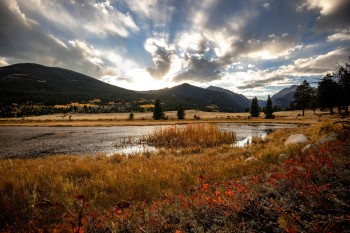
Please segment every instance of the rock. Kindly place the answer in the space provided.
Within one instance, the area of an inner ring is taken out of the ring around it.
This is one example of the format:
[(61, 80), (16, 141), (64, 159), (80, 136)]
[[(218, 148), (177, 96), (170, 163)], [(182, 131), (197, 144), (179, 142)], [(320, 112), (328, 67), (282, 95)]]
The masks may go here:
[(284, 144), (286, 145), (295, 144), (304, 143), (308, 142), (308, 139), (302, 134), (292, 134), (294, 135), (290, 135), (287, 140), (286, 140)]
[(245, 163), (251, 163), (256, 162), (259, 160), (253, 156), (251, 157), (250, 157), (246, 159), (245, 158)]
[(320, 138), (316, 144), (319, 145), (321, 145), (328, 142), (332, 142), (337, 140), (337, 136), (339, 136), (335, 133), (332, 133), (325, 135)]
[(287, 154), (283, 153), (282, 152), (279, 156), (279, 161), (282, 162), (283, 162), (289, 158), (289, 156)]
[(316, 149), (316, 146), (313, 144), (309, 144), (307, 145), (302, 149), (302, 153), (305, 153), (309, 150)]

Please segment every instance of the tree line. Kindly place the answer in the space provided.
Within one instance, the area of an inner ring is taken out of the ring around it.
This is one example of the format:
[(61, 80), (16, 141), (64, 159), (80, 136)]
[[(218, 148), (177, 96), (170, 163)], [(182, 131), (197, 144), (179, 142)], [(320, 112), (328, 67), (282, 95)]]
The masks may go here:
[(349, 115), (349, 111), (348, 107), (350, 104), (350, 64), (346, 62), (343, 66), (339, 64), (334, 72), (328, 73), (319, 80), (317, 89), (313, 89), (307, 81), (305, 80), (298, 86), (294, 95), (294, 103), (298, 108), (303, 110), (303, 117), (304, 115), (304, 111), (306, 108), (310, 108), (314, 110), (317, 108), (324, 109), (329, 109), (331, 116), (334, 112), (333, 110), (336, 106), (339, 114)]
[[(276, 105), (274, 108), (272, 101), (270, 97), (270, 95), (268, 95), (268, 96), (265, 108), (263, 108), (263, 111), (265, 115), (265, 118), (270, 119), (276, 118), (275, 117), (273, 114), (273, 113), (276, 109)], [(259, 117), (260, 113), (260, 108), (259, 106), (257, 97), (254, 97), (252, 100), (250, 109), (250, 113), (251, 117)]]
[[(155, 100), (153, 114), (153, 119), (156, 120), (167, 119), (164, 112), (159, 98), (158, 98)], [(185, 109), (183, 108), (181, 103), (179, 103), (177, 107), (177, 117), (180, 121), (181, 120), (185, 119)]]
[[(317, 107), (322, 110), (329, 109), (331, 116), (334, 112), (333, 110), (336, 106), (339, 114), (349, 115), (349, 111), (348, 107), (350, 104), (350, 63), (346, 63), (343, 65), (338, 64), (335, 71), (331, 73), (328, 73), (319, 80), (317, 88), (312, 88), (309, 82), (305, 80), (296, 88), (293, 98), (295, 100), (290, 104), (292, 109), (298, 109), (302, 110), (302, 116), (305, 116), (305, 109), (311, 109), (315, 111)], [(264, 108), (265, 118), (274, 118), (273, 112), (277, 109), (273, 105), (270, 96), (268, 96), (266, 107)], [(258, 100), (255, 96), (251, 102), (250, 113), (251, 117), (258, 117), (260, 114), (260, 108), (258, 104)]]

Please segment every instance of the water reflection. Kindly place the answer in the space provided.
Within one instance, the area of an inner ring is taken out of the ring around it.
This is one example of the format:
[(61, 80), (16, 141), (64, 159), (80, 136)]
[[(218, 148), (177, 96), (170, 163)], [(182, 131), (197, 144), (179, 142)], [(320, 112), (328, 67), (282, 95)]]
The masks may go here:
[[(266, 139), (267, 135), (277, 129), (282, 128), (290, 128), (295, 127), (295, 125), (289, 124), (246, 124), (224, 123), (219, 123), (218, 126), (221, 131), (235, 132), (237, 140), (231, 145), (235, 146), (242, 147), (246, 146), (252, 142), (253, 138), (259, 138)], [(138, 153), (153, 152), (157, 150), (157, 147), (147, 145), (146, 143), (141, 141), (141, 137), (134, 138), (129, 136), (128, 138), (121, 138), (114, 151), (114, 153), (131, 154)], [(184, 127), (183, 125), (178, 127)], [(166, 125), (162, 127), (167, 127)]]
[[(104, 127), (10, 127), (0, 127), (0, 158), (27, 158), (31, 157), (68, 154), (76, 154), (80, 155), (101, 153), (112, 154), (118, 153), (125, 154), (130, 154), (144, 152), (153, 152), (157, 148), (149, 146), (145, 143), (139, 141), (144, 137), (148, 135), (152, 132), (162, 127), (168, 126), (126, 126)], [(295, 127), (295, 125), (279, 124), (248, 124), (220, 123), (218, 126), (220, 130), (226, 131), (235, 132), (237, 140), (235, 146), (244, 146), (255, 137), (265, 138), (267, 134), (276, 129)]]
[(150, 146), (146, 144), (137, 145), (133, 144), (135, 145), (124, 146), (122, 147), (118, 147), (114, 150), (113, 150), (106, 154), (108, 155), (119, 154), (123, 154), (127, 155), (143, 153), (151, 153), (157, 151), (157, 148), (153, 146)]

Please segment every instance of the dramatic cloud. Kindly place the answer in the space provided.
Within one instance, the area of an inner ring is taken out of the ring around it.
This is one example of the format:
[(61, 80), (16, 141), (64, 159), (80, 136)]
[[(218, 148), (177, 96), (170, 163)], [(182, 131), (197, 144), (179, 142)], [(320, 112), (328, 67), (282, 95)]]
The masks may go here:
[(74, 40), (68, 42), (71, 44), (72, 48), (74, 48), (77, 54), (81, 54), (81, 57), (95, 65), (99, 66), (104, 63), (103, 62), (100, 57), (100, 53), (99, 51), (94, 49), (93, 46), (88, 46), (85, 41)]
[(215, 61), (209, 61), (204, 58), (200, 57), (192, 56), (186, 59), (187, 63), (185, 67), (185, 71), (179, 74), (173, 78), (173, 81), (178, 82), (187, 81), (206, 82), (215, 80), (220, 78), (220, 68), (219, 64)]
[(204, 34), (200, 33), (190, 33), (187, 32), (179, 34), (179, 38), (177, 40), (177, 46), (184, 51), (201, 54), (204, 54), (208, 49), (208, 40)]
[(111, 6), (109, 1), (100, 3), (96, 3), (93, 5), (97, 10), (94, 20), (89, 20), (89, 23), (84, 27), (88, 30), (96, 34), (101, 36), (105, 36), (109, 34), (113, 35), (114, 34), (118, 35), (122, 37), (126, 37), (130, 36), (130, 32), (135, 32), (139, 31), (139, 27), (138, 27), (130, 16), (131, 15), (120, 13), (122, 12), (117, 11)]
[(236, 88), (241, 89), (250, 89), (264, 86), (268, 84), (271, 85), (272, 82), (277, 81), (281, 81), (281, 77), (275, 76), (277, 77), (266, 78), (268, 79), (253, 80), (249, 82), (246, 82), (246, 84), (242, 86), (239, 86)]
[(143, 1), (135, 0), (122, 0), (127, 8), (135, 14), (137, 21), (143, 29), (151, 31), (155, 29), (161, 29), (165, 27), (168, 27), (172, 20), (174, 16), (174, 14), (177, 10), (177, 8), (180, 8), (182, 4), (186, 4), (186, 1), (177, 1), (172, 0), (168, 1), (156, 0), (141, 0)]
[(173, 55), (172, 51), (164, 41), (150, 38), (146, 41), (145, 45), (145, 49), (149, 52), (150, 52), (153, 58), (152, 58), (155, 68), (148, 68), (148, 70), (152, 76), (158, 79), (160, 79), (169, 71), (171, 64)]
[(325, 0), (305, 0), (297, 9), (300, 11), (306, 8), (306, 9), (310, 10), (311, 9), (318, 9), (322, 15), (329, 15), (335, 13), (337, 10), (346, 0), (331, 0), (333, 1)]
[(320, 15), (317, 19), (317, 23), (315, 26), (316, 29), (320, 31), (331, 31), (347, 27), (350, 23), (349, 11), (350, 7), (350, 1), (346, 0), (333, 0), (331, 1), (327, 0), (307, 0), (301, 4), (297, 9), (299, 11), (311, 10), (315, 10), (319, 11)]
[(329, 36), (328, 35), (327, 41), (331, 42), (338, 41), (345, 41), (350, 40), (350, 28), (346, 30), (342, 30), (342, 31)]
[(338, 62), (343, 62), (348, 60), (350, 52), (350, 48), (346, 48), (344, 49), (339, 49), (323, 54), (316, 56), (306, 58), (302, 58), (295, 60), (293, 64), (286, 66), (282, 66), (280, 72), (286, 74), (296, 76), (305, 76), (320, 75), (320, 76), (324, 75), (328, 72), (332, 72), (336, 67)]
[(1, 0), (0, 5), (0, 66), (23, 62), (32, 62), (50, 66), (56, 66), (74, 70), (125, 88), (143, 90), (168, 87), (187, 82), (204, 87), (214, 85), (243, 93), (249, 96), (271, 94), (286, 86), (297, 83), (303, 78), (318, 78), (334, 69), (336, 63), (347, 61), (350, 54), (350, 33), (349, 0), (298, 0), (292, 1), (270, 0), (196, 0), (190, 1), (164, 0), (89, 0), (83, 1), (73, 0), (67, 1), (45, 0)]

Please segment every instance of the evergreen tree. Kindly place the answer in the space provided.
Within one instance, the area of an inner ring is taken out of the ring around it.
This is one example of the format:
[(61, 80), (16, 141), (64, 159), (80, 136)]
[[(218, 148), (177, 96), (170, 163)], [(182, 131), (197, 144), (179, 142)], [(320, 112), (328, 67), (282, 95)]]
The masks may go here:
[(344, 107), (346, 115), (348, 115), (349, 114), (348, 105), (350, 105), (350, 63), (346, 63), (343, 65), (338, 65), (337, 71), (336, 71), (334, 75), (338, 80), (339, 87), (338, 89), (339, 101), (338, 105)]
[(270, 119), (272, 119), (276, 117), (273, 114), (273, 106), (272, 101), (270, 97), (270, 95), (268, 95), (267, 101), (264, 113), (265, 113), (265, 118)]
[(298, 85), (294, 94), (294, 103), (296, 103), (297, 108), (302, 110), (302, 116), (306, 115), (305, 114), (305, 107), (306, 109), (309, 105), (311, 98), (312, 92), (312, 88), (311, 88), (309, 83), (305, 80), (299, 85)]
[(255, 96), (252, 100), (251, 104), (250, 113), (251, 117), (258, 117), (260, 113), (259, 111), (260, 109), (258, 102), (257, 96), (256, 98)]
[(155, 105), (154, 108), (153, 115), (153, 119), (158, 120), (163, 119), (165, 116), (160, 102), (159, 98), (157, 98), (154, 105)]
[(128, 117), (128, 120), (134, 120), (134, 113), (132, 112), (131, 111)]
[(315, 112), (318, 106), (318, 99), (317, 92), (314, 91), (312, 94), (310, 102), (310, 107), (313, 111), (315, 115)]
[(181, 102), (178, 106), (177, 111), (177, 115), (178, 119), (185, 119), (185, 112), (184, 107), (183, 109)]
[(322, 78), (318, 85), (318, 91), (317, 95), (318, 101), (319, 106), (323, 108), (328, 108), (330, 111), (331, 116), (333, 113), (333, 108), (336, 106), (339, 99), (338, 96), (339, 92), (338, 94), (339, 85), (333, 79), (332, 75), (328, 74)]

